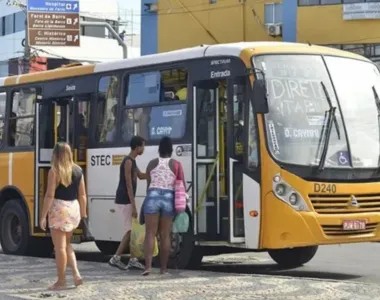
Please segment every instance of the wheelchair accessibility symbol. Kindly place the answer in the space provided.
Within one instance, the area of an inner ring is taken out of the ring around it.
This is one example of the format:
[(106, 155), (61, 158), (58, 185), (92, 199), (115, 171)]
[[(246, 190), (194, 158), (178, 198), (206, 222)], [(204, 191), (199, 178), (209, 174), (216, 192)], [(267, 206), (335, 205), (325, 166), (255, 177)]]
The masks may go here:
[(349, 161), (348, 152), (342, 151), (338, 153), (338, 164), (341, 165), (348, 165), (349, 163)]

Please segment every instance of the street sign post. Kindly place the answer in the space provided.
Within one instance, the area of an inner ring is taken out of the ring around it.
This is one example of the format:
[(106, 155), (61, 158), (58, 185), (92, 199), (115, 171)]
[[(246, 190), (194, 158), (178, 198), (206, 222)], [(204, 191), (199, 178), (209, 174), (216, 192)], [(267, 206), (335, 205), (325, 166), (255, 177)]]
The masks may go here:
[(80, 46), (80, 27), (79, 4), (79, 0), (28, 0), (27, 7), (28, 33), (28, 41), (30, 46)]

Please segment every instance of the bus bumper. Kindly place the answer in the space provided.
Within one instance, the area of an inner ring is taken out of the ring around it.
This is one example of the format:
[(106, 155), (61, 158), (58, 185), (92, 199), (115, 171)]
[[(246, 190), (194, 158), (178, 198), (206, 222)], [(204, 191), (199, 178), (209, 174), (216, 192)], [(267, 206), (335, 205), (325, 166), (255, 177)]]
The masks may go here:
[[(360, 213), (338, 214), (319, 214), (313, 211), (307, 212), (298, 212), (289, 205), (278, 199), (270, 192), (263, 198), (263, 210), (261, 226), (261, 248), (266, 249), (278, 249), (285, 248), (318, 245), (369, 242), (380, 241), (380, 213)], [(367, 228), (359, 230), (343, 230), (343, 222), (351, 220), (364, 220)]]

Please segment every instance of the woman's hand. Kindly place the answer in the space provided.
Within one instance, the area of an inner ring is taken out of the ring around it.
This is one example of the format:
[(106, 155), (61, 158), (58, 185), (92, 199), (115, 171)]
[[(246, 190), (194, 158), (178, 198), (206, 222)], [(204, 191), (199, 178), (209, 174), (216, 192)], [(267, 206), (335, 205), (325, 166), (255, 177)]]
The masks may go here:
[(81, 211), (80, 215), (81, 213), (81, 219), (86, 218), (88, 218), (87, 213), (86, 211)]
[(40, 224), (40, 228), (44, 231), (46, 231), (47, 218), (45, 217), (43, 218), (41, 218), (39, 224)]

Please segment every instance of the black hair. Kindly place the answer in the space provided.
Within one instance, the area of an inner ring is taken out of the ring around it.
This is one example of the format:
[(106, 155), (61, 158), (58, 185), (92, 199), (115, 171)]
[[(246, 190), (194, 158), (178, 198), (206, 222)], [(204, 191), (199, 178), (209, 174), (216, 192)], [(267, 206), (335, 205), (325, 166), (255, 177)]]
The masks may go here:
[(165, 136), (160, 140), (159, 147), (159, 153), (160, 157), (171, 157), (173, 150), (173, 146), (171, 138), (167, 136)]
[(130, 141), (130, 144), (131, 150), (134, 150), (138, 147), (140, 147), (144, 145), (145, 141), (145, 139), (140, 136), (133, 136)]

